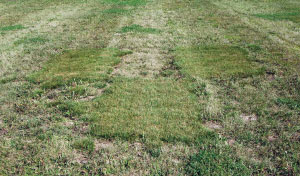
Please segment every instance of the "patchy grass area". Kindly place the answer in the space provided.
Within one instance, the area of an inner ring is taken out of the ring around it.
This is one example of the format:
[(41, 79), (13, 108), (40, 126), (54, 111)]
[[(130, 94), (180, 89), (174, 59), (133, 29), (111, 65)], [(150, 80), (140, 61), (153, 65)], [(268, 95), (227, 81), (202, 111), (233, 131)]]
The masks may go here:
[(296, 0), (277, 1), (205, 0), (160, 1), (156, 0), (36, 0), (20, 1), (0, 0), (0, 56), (0, 175), (218, 175), (299, 175), (300, 141), (300, 112), (299, 11), (300, 3)]

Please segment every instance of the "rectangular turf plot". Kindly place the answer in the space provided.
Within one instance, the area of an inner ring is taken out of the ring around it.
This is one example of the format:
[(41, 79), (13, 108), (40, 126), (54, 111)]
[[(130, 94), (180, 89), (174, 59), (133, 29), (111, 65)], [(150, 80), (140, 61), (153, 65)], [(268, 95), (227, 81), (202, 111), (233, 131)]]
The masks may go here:
[(94, 112), (92, 116), (91, 134), (98, 137), (111, 138), (119, 138), (127, 140), (144, 139), (148, 141), (155, 142), (165, 141), (170, 142), (174, 141), (191, 142), (195, 140), (198, 134), (203, 133), (204, 131), (197, 116), (198, 108), (197, 98), (192, 94), (179, 82), (165, 79), (153, 80), (129, 79), (120, 79), (115, 81), (109, 89), (100, 97), (95, 100), (94, 105)]
[(184, 73), (194, 77), (209, 78), (225, 78), (234, 76), (237, 77), (246, 77), (254, 74), (258, 74), (262, 72), (262, 68), (260, 68), (248, 59), (246, 51), (238, 47), (228, 46), (202, 46), (204, 47), (181, 48), (177, 50), (176, 55), (177, 53), (176, 62), (180, 68), (181, 67)]
[(127, 54), (127, 52), (123, 52), (116, 49), (81, 49), (79, 50), (73, 50), (67, 51), (63, 54), (56, 57), (50, 60), (42, 70), (35, 73), (29, 77), (30, 80), (41, 83), (43, 88), (54, 88), (68, 84), (75, 81), (75, 82), (86, 81), (90, 82), (101, 81), (108, 76), (109, 72), (111, 72), (113, 66), (119, 63), (121, 55)]

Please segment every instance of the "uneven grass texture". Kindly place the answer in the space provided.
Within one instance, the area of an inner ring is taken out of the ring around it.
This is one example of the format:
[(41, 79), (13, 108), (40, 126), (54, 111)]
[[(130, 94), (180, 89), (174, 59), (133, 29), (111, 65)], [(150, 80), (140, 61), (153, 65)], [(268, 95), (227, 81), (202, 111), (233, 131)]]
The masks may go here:
[(300, 2), (296, 0), (217, 0), (52, 0), (28, 0), (24, 1), (0, 0), (0, 175), (227, 175), (300, 175), (300, 76), (300, 20)]

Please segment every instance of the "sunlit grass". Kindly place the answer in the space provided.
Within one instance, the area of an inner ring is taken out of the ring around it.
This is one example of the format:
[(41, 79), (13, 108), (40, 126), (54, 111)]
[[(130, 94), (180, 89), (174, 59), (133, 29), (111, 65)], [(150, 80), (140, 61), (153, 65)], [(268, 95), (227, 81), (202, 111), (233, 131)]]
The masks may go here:
[(34, 82), (41, 83), (44, 88), (53, 88), (61, 86), (75, 82), (85, 81), (89, 82), (102, 81), (107, 78), (107, 75), (112, 71), (112, 67), (120, 62), (120, 56), (129, 52), (122, 52), (116, 49), (82, 49), (80, 50), (70, 51), (66, 51), (65, 53), (50, 60), (42, 70), (37, 72), (29, 77), (28, 79)]
[(100, 97), (95, 100), (92, 116), (93, 121), (91, 127), (91, 133), (95, 136), (109, 138), (120, 138), (128, 140), (140, 139), (155, 142), (163, 141), (170, 142), (180, 141), (189, 143), (194, 141), (200, 135), (205, 134), (201, 124), (201, 119), (198, 119), (198, 110), (197, 97), (189, 92), (182, 83), (164, 79), (158, 80), (121, 79), (117, 79), (111, 87)]
[(245, 77), (253, 75), (262, 73), (264, 69), (262, 69), (249, 60), (247, 55), (247, 51), (238, 47), (224, 46), (198, 46), (200, 47), (186, 48), (182, 48), (178, 49), (177, 53), (178, 55), (176, 61), (179, 67), (181, 67), (183, 72), (188, 74), (194, 77), (205, 78), (218, 78), (241, 77)]

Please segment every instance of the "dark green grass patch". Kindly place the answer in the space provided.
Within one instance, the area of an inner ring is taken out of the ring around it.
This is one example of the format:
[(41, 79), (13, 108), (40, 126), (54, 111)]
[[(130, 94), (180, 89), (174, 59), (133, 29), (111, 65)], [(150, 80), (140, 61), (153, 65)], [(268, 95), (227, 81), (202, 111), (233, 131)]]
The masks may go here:
[(15, 45), (28, 44), (43, 44), (47, 42), (48, 41), (49, 41), (48, 39), (41, 37), (34, 37), (32, 38), (25, 38), (18, 40), (15, 42), (14, 43)]
[(100, 81), (104, 81), (108, 76), (112, 69), (112, 67), (120, 62), (120, 56), (129, 53), (127, 52), (123, 52), (116, 49), (82, 49), (76, 50), (67, 51), (63, 54), (56, 57), (48, 62), (42, 70), (35, 73), (28, 78), (29, 80), (34, 82), (41, 83), (43, 88), (48, 89), (55, 88), (75, 82), (79, 83), (83, 81), (93, 82)]
[(198, 108), (197, 97), (189, 92), (182, 83), (166, 79), (152, 80), (128, 79), (119, 79), (114, 81), (114, 83), (105, 94), (95, 100), (93, 109), (94, 113), (92, 115), (91, 134), (98, 137), (113, 138), (120, 138), (128, 140), (136, 139), (140, 139), (154, 143), (162, 141), (166, 141), (171, 142), (175, 141), (190, 142), (194, 141), (199, 134), (203, 134), (205, 130), (202, 128), (201, 121), (198, 117)]
[(291, 109), (300, 110), (300, 100), (295, 100), (287, 98), (278, 98), (276, 101), (277, 104), (281, 105), (285, 105), (289, 107)]
[(161, 32), (161, 30), (153, 28), (145, 28), (139, 25), (135, 24), (132, 25), (123, 27), (122, 27), (121, 31), (122, 33), (133, 32), (148, 33), (157, 33)]
[(181, 67), (183, 72), (194, 77), (209, 78), (217, 78), (240, 77), (247, 77), (252, 75), (259, 74), (263, 73), (263, 69), (257, 66), (248, 59), (246, 51), (238, 47), (226, 46), (206, 46), (202, 47), (182, 48), (177, 50), (177, 55), (176, 62), (179, 67)]
[(13, 26), (8, 26), (0, 27), (0, 31), (11, 31), (18, 30), (26, 28), (21, 25), (11, 25)]
[(288, 20), (293, 22), (298, 23), (300, 22), (300, 12), (284, 12), (282, 13), (266, 14), (257, 14), (254, 16), (261, 18), (269, 20), (277, 21), (280, 20)]

